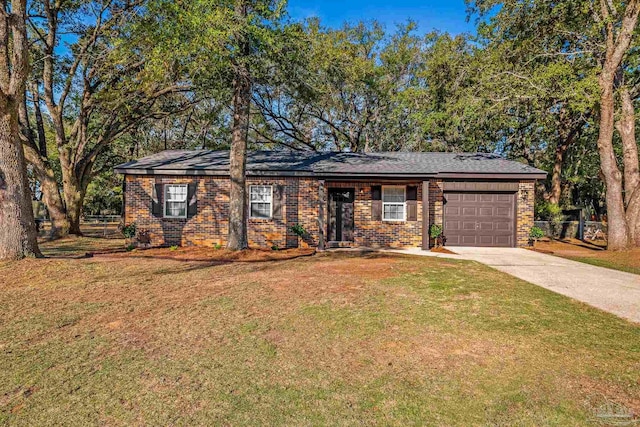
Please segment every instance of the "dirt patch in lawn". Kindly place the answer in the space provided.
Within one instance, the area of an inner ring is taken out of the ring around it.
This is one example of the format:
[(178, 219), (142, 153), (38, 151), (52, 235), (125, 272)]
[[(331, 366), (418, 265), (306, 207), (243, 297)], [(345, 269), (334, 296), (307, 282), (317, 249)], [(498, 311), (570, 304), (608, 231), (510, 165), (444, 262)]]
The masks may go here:
[(636, 248), (622, 251), (607, 251), (603, 242), (584, 242), (577, 239), (567, 239), (563, 240), (541, 241), (536, 244), (533, 250), (599, 266), (633, 273), (640, 274), (640, 248)]
[(286, 260), (315, 254), (315, 249), (311, 248), (299, 248), (274, 251), (275, 250), (251, 249), (236, 251), (203, 247), (180, 247), (176, 248), (156, 248), (140, 250), (134, 250), (129, 252), (117, 253), (96, 254), (95, 256), (101, 257), (132, 258), (144, 258), (167, 259), (181, 261), (214, 262), (258, 262), (282, 260)]

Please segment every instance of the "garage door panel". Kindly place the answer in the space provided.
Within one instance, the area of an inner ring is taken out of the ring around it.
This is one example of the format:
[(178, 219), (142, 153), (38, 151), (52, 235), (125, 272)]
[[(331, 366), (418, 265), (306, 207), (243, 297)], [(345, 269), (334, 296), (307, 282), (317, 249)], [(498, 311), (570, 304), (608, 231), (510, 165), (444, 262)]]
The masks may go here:
[(513, 211), (511, 207), (502, 207), (498, 206), (495, 208), (495, 212), (494, 216), (498, 216), (512, 218), (513, 216)]
[(495, 229), (498, 230), (503, 231), (507, 231), (512, 232), (513, 230), (512, 223), (510, 222), (496, 222), (495, 225)]
[(514, 246), (515, 215), (515, 193), (445, 193), (444, 224), (444, 235), (448, 246), (491, 246), (510, 247)]
[(493, 231), (495, 227), (493, 222), (479, 222), (477, 228), (480, 232), (485, 231)]
[(445, 215), (447, 215), (451, 217), (456, 217), (460, 215), (460, 207), (458, 206), (448, 206), (446, 207), (445, 208)]
[(475, 230), (476, 228), (476, 223), (473, 221), (463, 221), (462, 231), (463, 230), (467, 231), (471, 230)]
[(468, 216), (475, 217), (478, 215), (477, 208), (475, 207), (471, 207), (463, 206), (462, 209), (462, 216)]
[(493, 213), (494, 209), (490, 207), (480, 207), (478, 210), (479, 217), (480, 216), (493, 216)]
[(460, 237), (462, 238), (458, 240), (460, 241), (460, 244), (458, 245), (472, 246), (476, 244), (476, 236), (473, 236), (465, 235)]
[(511, 246), (512, 244), (512, 237), (506, 236), (495, 236), (495, 245), (498, 246)]
[(446, 229), (453, 231), (457, 231), (461, 229), (460, 224), (461, 226), (460, 221), (446, 221), (445, 226)]

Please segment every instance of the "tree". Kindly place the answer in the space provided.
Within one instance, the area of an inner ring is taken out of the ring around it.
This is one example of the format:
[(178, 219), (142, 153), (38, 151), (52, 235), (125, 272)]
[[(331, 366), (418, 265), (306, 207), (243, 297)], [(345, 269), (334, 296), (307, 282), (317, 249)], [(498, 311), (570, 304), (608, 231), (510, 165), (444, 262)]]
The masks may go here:
[[(239, 250), (248, 248), (246, 202), (246, 159), (248, 128), (250, 119), (251, 95), (252, 83), (248, 60), (251, 53), (250, 38), (242, 24), (233, 34), (236, 46), (237, 54), (232, 56), (233, 72), (233, 118), (230, 157), (230, 196), (228, 249)], [(239, 23), (247, 20), (249, 6), (248, 0), (235, 0), (234, 17)]]
[(28, 256), (40, 256), (37, 240), (34, 218), (31, 203), (31, 193), (28, 185), (25, 162), (19, 135), (18, 110), (23, 100), (25, 86), (29, 70), (28, 47), (26, 24), (26, 0), (13, 0), (9, 2), (4, 0), (0, 9), (0, 225), (0, 259), (18, 259)]
[[(165, 117), (189, 106), (193, 100), (185, 99), (178, 105), (160, 102), (166, 97), (189, 89), (177, 84), (165, 73), (152, 82), (141, 82), (138, 75), (144, 71), (145, 61), (144, 52), (149, 48), (143, 39), (132, 40), (128, 27), (129, 21), (139, 13), (144, 13), (143, 1), (107, 0), (68, 2), (41, 0), (31, 3), (29, 22), (31, 27), (36, 62), (41, 65), (35, 68), (29, 90), (36, 122), (41, 123), (40, 100), (42, 98), (53, 129), (56, 151), (55, 156), (43, 149), (46, 145), (46, 137), (41, 126), (37, 124), (37, 139), (34, 135), (26, 105), (21, 114), (25, 155), (32, 165), (41, 184), (43, 193), (52, 221), (51, 238), (60, 237), (68, 233), (81, 234), (80, 223), (83, 202), (89, 184), (95, 174), (94, 165), (107, 146), (148, 119)], [(67, 49), (61, 50), (61, 32), (74, 36)], [(53, 172), (53, 161), (59, 162), (62, 192)]]
[(283, 42), (282, 2), (269, 0), (232, 0), (176, 2), (165, 0), (155, 0), (151, 5), (149, 15), (139, 23), (138, 30), (156, 44), (151, 61), (153, 67), (160, 70), (169, 62), (185, 80), (189, 82), (201, 98), (214, 99), (229, 106), (232, 112), (231, 127), (230, 171), (231, 179), (228, 247), (235, 251), (248, 247), (245, 173), (248, 138), (248, 128), (251, 116), (252, 92), (254, 82), (264, 76), (268, 58), (278, 51), (278, 46)]
[[(606, 200), (609, 231), (608, 248), (614, 250), (622, 249), (640, 242), (638, 225), (640, 221), (640, 190), (636, 171), (638, 162), (636, 138), (631, 138), (631, 105), (624, 86), (625, 62), (635, 50), (633, 40), (640, 11), (640, 1), (572, 0), (558, 3), (547, 0), (528, 1), (512, 0), (501, 1), (491, 0), (479, 0), (471, 3), (473, 10), (488, 18), (488, 25), (493, 28), (492, 37), (496, 42), (504, 41), (531, 47), (531, 52), (541, 58), (557, 58), (566, 62), (579, 61), (583, 63), (583, 71), (597, 77), (598, 91), (593, 97), (593, 111), (597, 113), (599, 134), (597, 141), (601, 173), (606, 189)], [(624, 110), (618, 128), (622, 150), (616, 149), (616, 94), (622, 99), (618, 104)], [(547, 68), (559, 62), (555, 59)], [(582, 74), (574, 73), (574, 78), (579, 78)]]
[[(629, 51), (640, 13), (640, 1), (634, 0), (620, 4), (599, 0), (599, 12), (594, 12), (598, 26), (603, 29), (605, 36), (605, 50), (600, 63), (601, 68), (598, 81), (600, 88), (600, 118), (598, 144), (602, 172), (606, 187), (607, 210), (609, 223), (608, 247), (613, 250), (623, 249), (633, 244), (640, 244), (640, 190), (638, 172), (638, 154), (635, 136), (631, 139), (628, 132), (631, 128), (622, 124), (632, 116), (633, 107), (628, 90), (622, 89), (622, 108), (623, 120), (621, 124), (624, 159), (628, 196), (625, 210), (623, 175), (619, 168), (613, 144), (615, 108), (614, 94), (616, 87), (616, 76)], [(631, 188), (634, 182), (636, 187)]]
[(411, 22), (400, 26), (388, 38), (379, 22), (359, 23), (336, 29), (325, 29), (316, 18), (302, 26), (292, 27), (287, 35), (287, 48), (275, 58), (282, 62), (272, 64), (272, 71), (262, 84), (256, 84), (254, 100), (260, 114), (250, 125), (256, 140), (272, 145), (304, 150), (373, 151), (402, 149), (416, 149), (421, 146), (422, 136), (418, 126), (411, 122), (413, 113), (418, 109), (415, 99), (409, 99), (417, 82), (416, 72), (424, 44), (422, 38), (415, 34), (416, 26)]

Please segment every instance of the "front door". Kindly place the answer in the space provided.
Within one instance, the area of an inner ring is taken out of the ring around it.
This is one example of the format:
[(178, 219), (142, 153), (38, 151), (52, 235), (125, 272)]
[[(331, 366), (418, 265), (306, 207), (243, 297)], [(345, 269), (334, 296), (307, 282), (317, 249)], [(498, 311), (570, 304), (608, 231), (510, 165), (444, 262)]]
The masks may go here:
[(328, 235), (330, 241), (353, 241), (354, 219), (354, 189), (329, 189), (329, 214)]

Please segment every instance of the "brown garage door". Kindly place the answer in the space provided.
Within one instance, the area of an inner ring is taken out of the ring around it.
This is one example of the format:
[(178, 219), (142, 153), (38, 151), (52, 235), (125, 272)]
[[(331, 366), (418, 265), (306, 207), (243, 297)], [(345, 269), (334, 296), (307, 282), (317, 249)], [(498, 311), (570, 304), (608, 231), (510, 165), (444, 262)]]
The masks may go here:
[(515, 216), (515, 193), (445, 193), (444, 218), (444, 234), (447, 245), (454, 246), (514, 247)]

